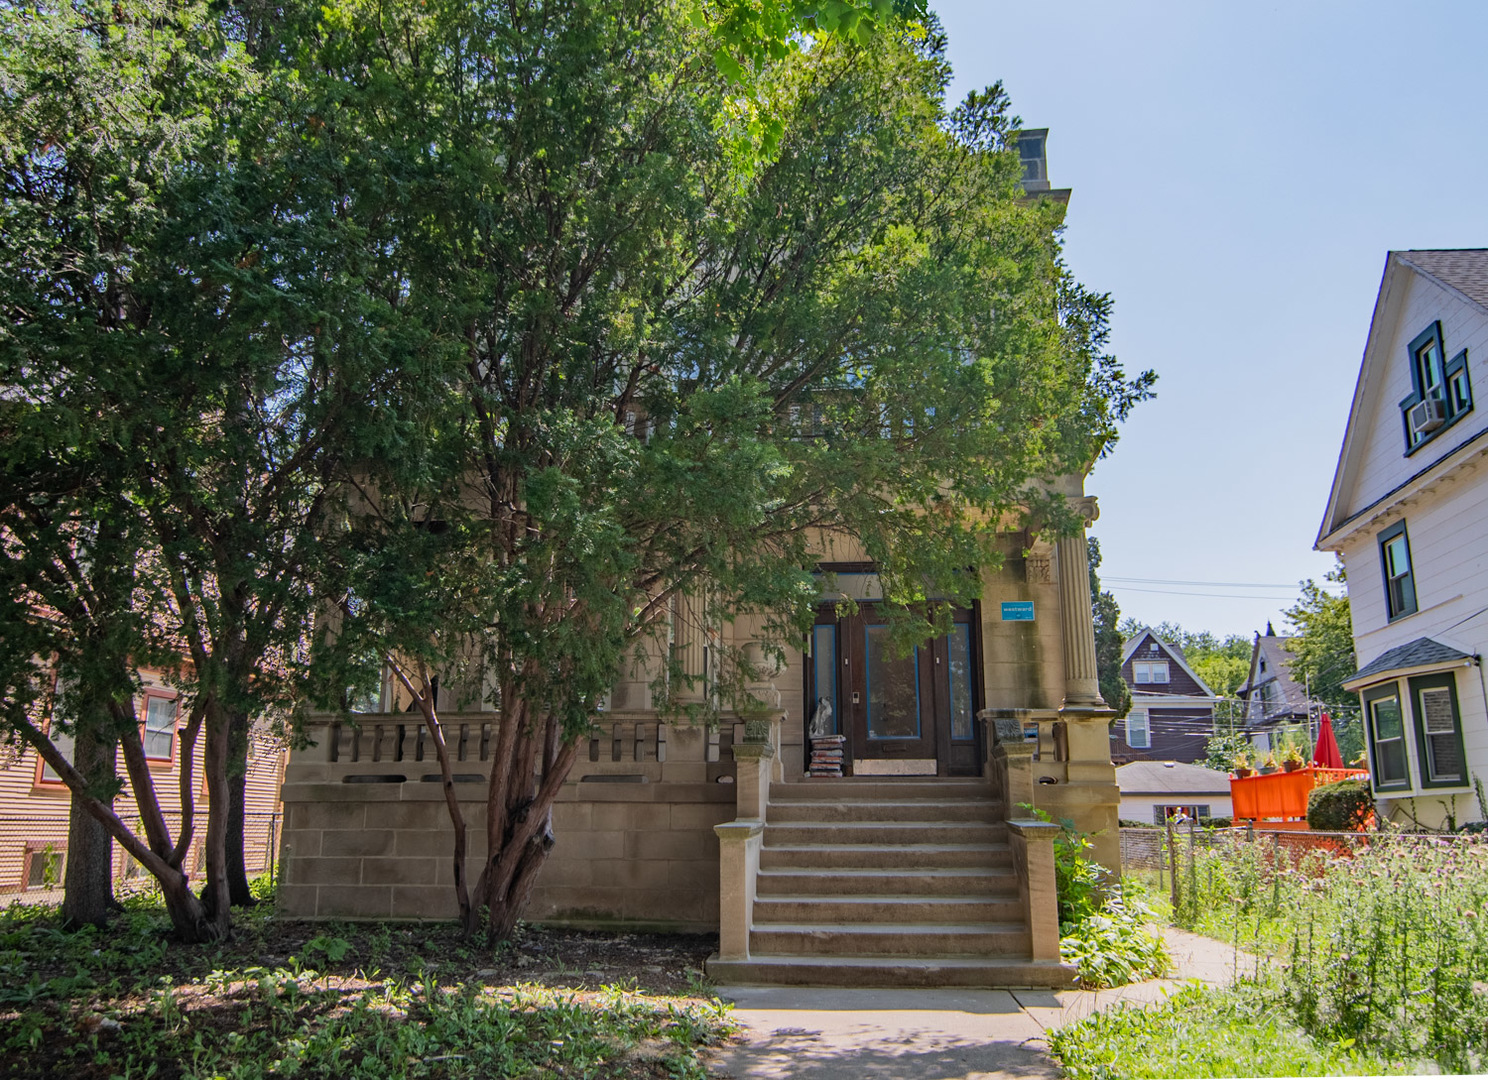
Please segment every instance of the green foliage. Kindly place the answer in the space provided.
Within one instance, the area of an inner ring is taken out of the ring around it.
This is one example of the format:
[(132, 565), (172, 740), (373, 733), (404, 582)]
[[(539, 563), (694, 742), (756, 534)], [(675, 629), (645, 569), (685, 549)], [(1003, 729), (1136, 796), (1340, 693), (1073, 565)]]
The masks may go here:
[(1164, 976), (1172, 966), (1162, 935), (1155, 929), (1153, 911), (1137, 896), (1125, 896), (1122, 887), (1113, 887), (1097, 910), (1078, 916), (1069, 925), (1062, 925), (1060, 946), (1062, 959), (1077, 966), (1081, 985), (1088, 989), (1111, 987)]
[(1205, 767), (1225, 773), (1232, 771), (1238, 758), (1242, 755), (1249, 755), (1252, 749), (1250, 739), (1237, 731), (1213, 735), (1206, 740), (1206, 752)]
[[(1358, 696), (1344, 689), (1342, 682), (1357, 669), (1354, 650), (1349, 600), (1346, 592), (1335, 594), (1313, 580), (1301, 582), (1301, 597), (1296, 605), (1286, 611), (1285, 616), (1293, 625), (1296, 635), (1289, 644), (1291, 675), (1295, 681), (1308, 687), (1312, 696), (1335, 709), (1358, 710)], [(1325, 575), (1325, 582), (1336, 585), (1346, 584), (1344, 569), (1341, 563)]]
[(1131, 705), (1131, 692), (1121, 674), (1121, 658), (1124, 641), (1119, 628), (1120, 618), (1119, 606), (1113, 594), (1101, 589), (1097, 570), (1102, 560), (1098, 539), (1092, 536), (1088, 538), (1088, 550), (1099, 685), (1101, 696), (1115, 712), (1114, 720), (1119, 720), (1129, 712)]
[(1306, 816), (1309, 828), (1319, 831), (1355, 831), (1365, 828), (1374, 810), (1374, 801), (1367, 778), (1351, 778), (1316, 787), (1309, 794)]
[(1053, 1054), (1071, 1080), (1136, 1080), (1172, 1077), (1278, 1077), (1354, 1075), (1402, 1075), (1410, 1072), (1355, 1049), (1350, 1042), (1313, 1038), (1296, 1024), (1285, 1008), (1254, 987), (1243, 985), (1225, 991), (1189, 985), (1156, 1006), (1120, 1005), (1054, 1032), (1050, 1041)]
[(1184, 877), (1179, 919), (1193, 929), (1281, 962), (1267, 969), (1266, 996), (1321, 1041), (1350, 1040), (1363, 1051), (1395, 1062), (1433, 1061), (1445, 1072), (1476, 1073), (1488, 1062), (1488, 1000), (1476, 989), (1488, 982), (1488, 845), (1469, 837), (1419, 838), (1369, 832), (1337, 852), (1328, 846), (1293, 855), (1265, 838), (1249, 843), (1236, 834), (1220, 834), (1194, 854), (1193, 873)]
[[(282, 966), (242, 964), (247, 942), (227, 955), (194, 954), (185, 968), (165, 951), (161, 908), (132, 912), (101, 933), (91, 928), (70, 934), (56, 929), (54, 912), (39, 906), (11, 906), (0, 913), (0, 1055), (7, 1077), (36, 1078), (64, 1075), (149, 1076), (168, 1062), (176, 1073), (190, 1077), (433, 1078), (660, 1075), (701, 1080), (707, 1075), (701, 1052), (731, 1031), (726, 1007), (716, 1000), (653, 996), (613, 986), (584, 993), (525, 985), (501, 986), (437, 976), (431, 963), (386, 975), (365, 970), (346, 980), (329, 979), (292, 958)], [(346, 939), (318, 935), (306, 953), (349, 952)], [(241, 932), (251, 936), (256, 930), (250, 919)]]

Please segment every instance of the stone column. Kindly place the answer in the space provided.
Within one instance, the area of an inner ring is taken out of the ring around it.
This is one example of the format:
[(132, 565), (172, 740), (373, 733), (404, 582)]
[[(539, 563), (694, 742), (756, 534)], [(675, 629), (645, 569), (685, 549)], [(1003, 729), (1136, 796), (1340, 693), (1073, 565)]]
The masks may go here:
[[(1092, 600), (1089, 585), (1089, 563), (1087, 542), (1083, 529), (1077, 535), (1060, 539), (1057, 544), (1063, 653), (1065, 674), (1065, 709), (1104, 708), (1106, 704), (1100, 696), (1094, 635)], [(1083, 497), (1074, 503), (1087, 524), (1099, 517), (1094, 497)]]
[(1060, 833), (1059, 825), (1028, 819), (1008, 820), (1009, 838), (1019, 885), (1020, 897), (1027, 911), (1031, 937), (1031, 958), (1037, 962), (1060, 962), (1057, 886), (1052, 842)]

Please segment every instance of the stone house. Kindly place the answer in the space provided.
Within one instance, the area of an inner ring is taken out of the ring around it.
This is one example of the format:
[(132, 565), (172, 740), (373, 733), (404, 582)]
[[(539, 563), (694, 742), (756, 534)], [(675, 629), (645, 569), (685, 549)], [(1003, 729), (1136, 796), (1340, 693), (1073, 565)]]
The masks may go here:
[(1488, 645), (1488, 423), (1475, 411), (1474, 390), (1488, 385), (1488, 249), (1393, 251), (1387, 257), (1337, 467), (1316, 546), (1337, 553), (1345, 564), (1359, 670), (1344, 684), (1360, 696), (1373, 790), (1386, 817), (1397, 822), (1428, 827), (1465, 823), (1481, 816), (1473, 784), (1488, 773), (1488, 695), (1480, 660)]
[[(739, 982), (838, 985), (1064, 986), (1073, 973), (1059, 958), (1052, 825), (1032, 818), (1030, 805), (1094, 834), (1098, 861), (1120, 872), (1116, 786), (1108, 736), (1109, 713), (1098, 690), (1086, 539), (1083, 533), (1057, 542), (1010, 525), (1002, 535), (1000, 568), (980, 567), (981, 600), (956, 614), (951, 632), (900, 657), (887, 648), (876, 567), (850, 545), (826, 548), (818, 614), (810, 636), (752, 696), (774, 704), (767, 740), (746, 742), (737, 716), (712, 729), (667, 722), (650, 693), (660, 665), (643, 662), (615, 687), (554, 809), (556, 844), (536, 883), (527, 917), (553, 923), (718, 932), (721, 946), (708, 967), (715, 978)], [(291, 756), (283, 791), (286, 819), (281, 913), (311, 918), (450, 918), (455, 914), (450, 835), (438, 772), (421, 723), (388, 686), (373, 712), (313, 718), (310, 747)], [(479, 821), (499, 713), (444, 713), (457, 786), (468, 795), (467, 820)], [(705, 695), (715, 648), (722, 644), (748, 651), (763, 632), (748, 616), (719, 628), (688, 616), (683, 600), (666, 647), (699, 685), (683, 694)], [(841, 740), (842, 776), (811, 776), (809, 726), (824, 701), (830, 708), (830, 731)], [(1030, 197), (1068, 199), (1045, 180), (1043, 131), (1030, 131), (1020, 145)], [(1079, 475), (1050, 482), (1090, 523), (1098, 512)], [(484, 858), (482, 830), (471, 829), (470, 865)], [(836, 608), (842, 595), (859, 602), (851, 617)]]
[(1113, 727), (1111, 734), (1111, 755), (1118, 764), (1147, 760), (1193, 763), (1206, 757), (1206, 738), (1214, 734), (1214, 711), (1218, 699), (1210, 687), (1191, 669), (1180, 648), (1162, 640), (1149, 626), (1132, 635), (1123, 646), (1121, 674), (1133, 694), (1130, 713)]

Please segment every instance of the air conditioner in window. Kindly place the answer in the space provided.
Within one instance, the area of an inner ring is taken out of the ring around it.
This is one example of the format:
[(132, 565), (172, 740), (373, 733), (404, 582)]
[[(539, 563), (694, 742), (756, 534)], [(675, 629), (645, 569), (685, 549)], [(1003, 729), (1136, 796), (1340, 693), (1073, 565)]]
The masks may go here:
[(1408, 417), (1412, 435), (1423, 435), (1437, 429), (1445, 423), (1445, 408), (1441, 398), (1429, 397), (1410, 407)]

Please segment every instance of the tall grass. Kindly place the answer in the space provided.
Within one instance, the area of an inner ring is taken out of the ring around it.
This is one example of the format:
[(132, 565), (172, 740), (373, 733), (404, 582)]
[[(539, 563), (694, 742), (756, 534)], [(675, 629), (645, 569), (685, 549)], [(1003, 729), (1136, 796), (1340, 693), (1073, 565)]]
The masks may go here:
[(1213, 846), (1180, 857), (1180, 895), (1174, 922), (1273, 959), (1262, 978), (1303, 1030), (1324, 1041), (1344, 1041), (1394, 1061), (1433, 1061), (1448, 1072), (1473, 1073), (1488, 1067), (1488, 844), (1459, 837), (1392, 837), (1375, 834), (1358, 847), (1293, 854), (1266, 837), (1250, 841), (1239, 833), (1215, 835)]

